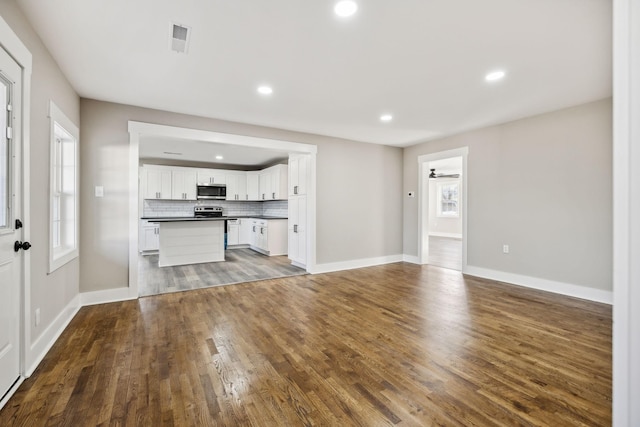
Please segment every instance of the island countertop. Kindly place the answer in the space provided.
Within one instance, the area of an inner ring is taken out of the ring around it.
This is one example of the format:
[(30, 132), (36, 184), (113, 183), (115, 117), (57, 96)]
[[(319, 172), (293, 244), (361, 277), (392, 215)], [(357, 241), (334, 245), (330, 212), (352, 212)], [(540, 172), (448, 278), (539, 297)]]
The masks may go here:
[(228, 220), (253, 218), (257, 219), (272, 220), (287, 220), (289, 217), (270, 216), (258, 215), (253, 216), (234, 216), (212, 217), (146, 217), (141, 217), (140, 220), (145, 220), (151, 222), (164, 222), (187, 221), (212, 221)]

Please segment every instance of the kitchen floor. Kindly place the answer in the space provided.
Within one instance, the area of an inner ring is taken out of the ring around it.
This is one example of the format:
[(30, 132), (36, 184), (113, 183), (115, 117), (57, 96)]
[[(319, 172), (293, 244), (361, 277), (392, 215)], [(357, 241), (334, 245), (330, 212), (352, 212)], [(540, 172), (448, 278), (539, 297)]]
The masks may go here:
[(306, 270), (293, 266), (287, 256), (266, 256), (247, 248), (225, 250), (225, 262), (207, 263), (170, 267), (158, 267), (158, 254), (139, 256), (139, 296), (145, 296), (238, 283), (306, 274)]
[(462, 269), (462, 240), (460, 239), (445, 237), (429, 236), (429, 255), (428, 264), (445, 268), (461, 271)]

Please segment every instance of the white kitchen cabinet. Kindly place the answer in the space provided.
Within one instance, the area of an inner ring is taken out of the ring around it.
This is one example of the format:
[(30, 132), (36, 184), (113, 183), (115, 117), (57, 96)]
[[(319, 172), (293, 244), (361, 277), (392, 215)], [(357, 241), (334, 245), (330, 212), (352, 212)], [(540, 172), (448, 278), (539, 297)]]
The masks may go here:
[(288, 214), (289, 218), (288, 225), (288, 256), (291, 260), (293, 264), (304, 268), (306, 265), (306, 259), (307, 219), (307, 200), (306, 196), (290, 196), (288, 204)]
[(243, 218), (238, 220), (240, 224), (239, 229), (239, 245), (250, 245), (251, 241), (252, 229), (252, 219)]
[(195, 170), (190, 168), (174, 168), (172, 171), (172, 199), (177, 200), (196, 200), (197, 188), (197, 175)]
[(212, 169), (199, 169), (197, 172), (197, 183), (210, 184), (226, 184), (226, 172), (228, 172), (224, 170)]
[(288, 196), (301, 195), (307, 195), (307, 186), (310, 158), (309, 160), (309, 155), (291, 155), (289, 158), (288, 185)]
[(260, 200), (285, 200), (287, 196), (288, 169), (287, 165), (276, 165), (260, 171)]
[(250, 244), (251, 248), (268, 256), (287, 255), (287, 219), (282, 219), (272, 220), (254, 219), (252, 221)]
[(155, 251), (159, 250), (159, 225), (156, 223), (151, 223), (145, 220), (141, 220), (140, 225), (139, 250), (140, 252)]
[(162, 199), (169, 200), (172, 196), (172, 172), (171, 168), (165, 167), (152, 167), (146, 166), (141, 168), (140, 184), (142, 188), (141, 191), (144, 199)]
[(239, 220), (227, 220), (227, 245), (232, 246), (239, 245), (240, 240), (239, 239), (240, 224)]
[(261, 200), (260, 187), (259, 181), (260, 177), (260, 171), (250, 171), (246, 173), (247, 187), (247, 197), (249, 201), (256, 201)]
[(227, 189), (227, 196), (226, 200), (244, 201), (248, 200), (247, 185), (247, 176), (246, 172), (238, 171), (240, 172), (228, 173), (225, 177)]

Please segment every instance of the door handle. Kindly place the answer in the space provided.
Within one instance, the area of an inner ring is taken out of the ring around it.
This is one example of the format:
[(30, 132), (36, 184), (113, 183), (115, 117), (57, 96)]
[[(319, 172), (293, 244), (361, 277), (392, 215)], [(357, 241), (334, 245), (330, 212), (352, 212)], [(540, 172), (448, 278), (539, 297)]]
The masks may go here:
[(17, 252), (21, 249), (25, 250), (26, 251), (27, 249), (28, 251), (31, 246), (32, 245), (28, 242), (24, 242), (16, 241), (14, 244), (14, 251)]

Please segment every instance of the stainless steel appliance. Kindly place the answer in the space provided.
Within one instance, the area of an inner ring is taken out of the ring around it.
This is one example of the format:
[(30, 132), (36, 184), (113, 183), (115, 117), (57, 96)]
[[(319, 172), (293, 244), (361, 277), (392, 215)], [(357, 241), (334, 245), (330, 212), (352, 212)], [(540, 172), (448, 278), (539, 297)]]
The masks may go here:
[(197, 183), (197, 199), (206, 200), (226, 200), (226, 184)]
[(194, 218), (208, 218), (223, 217), (223, 208), (219, 206), (196, 206), (194, 209)]

